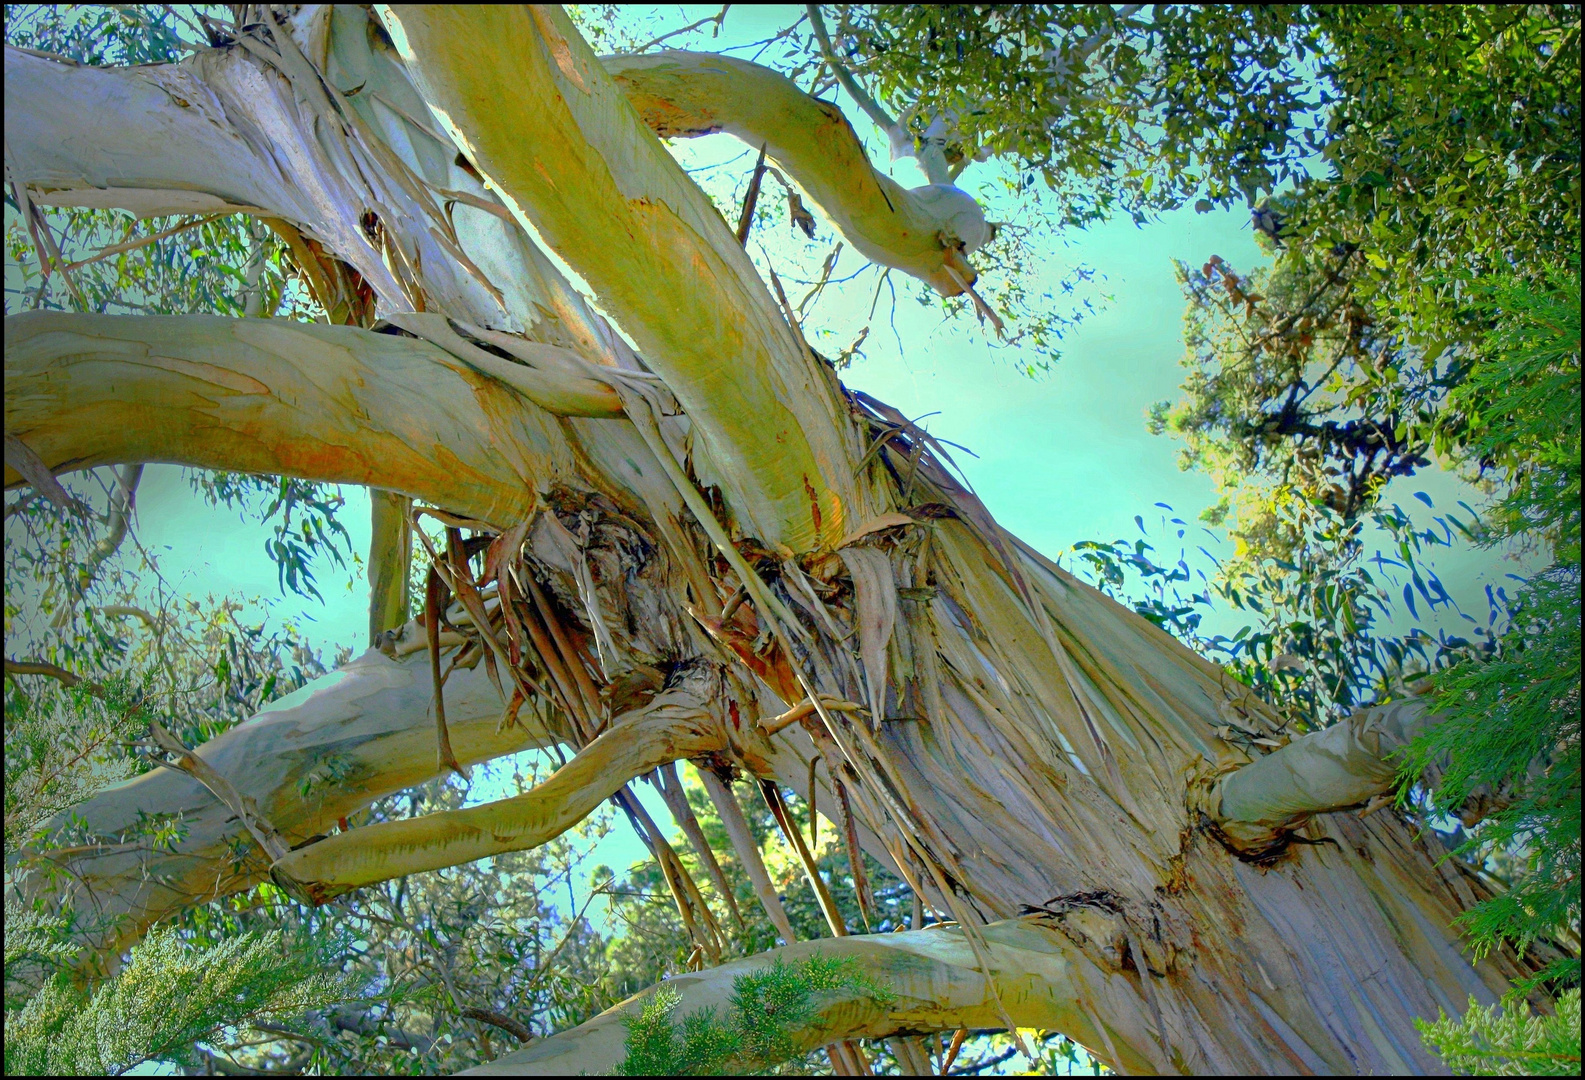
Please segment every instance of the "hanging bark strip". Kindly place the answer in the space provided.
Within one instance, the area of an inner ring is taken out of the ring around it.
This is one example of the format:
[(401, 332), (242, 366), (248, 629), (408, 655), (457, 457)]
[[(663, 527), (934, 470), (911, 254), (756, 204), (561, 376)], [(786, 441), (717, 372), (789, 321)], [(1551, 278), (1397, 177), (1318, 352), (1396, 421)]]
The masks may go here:
[(654, 858), (663, 875), (685, 928), (698, 950), (711, 959), (713, 967), (722, 961), (722, 937), (719, 926), (673, 849), (660, 832), (629, 786), (624, 785), (611, 799), (628, 818), (631, 826)]
[(769, 920), (786, 943), (790, 944), (799, 940), (771, 881), (758, 846), (728, 783), (709, 769), (700, 769), (700, 777), (715, 806), (734, 849)]
[(587, 671), (580, 652), (571, 643), (559, 619), (533, 574), (527, 574), (527, 586), (536, 608), (548, 631), (570, 683), (582, 706), (587, 734), (585, 738), (592, 738), (603, 726), (603, 718), (599, 695)]
[(158, 763), (186, 772), (191, 775), (234, 813), (254, 838), (259, 847), (272, 862), (285, 854), (288, 846), (276, 828), (261, 814), (251, 798), (241, 794), (234, 785), (188, 747), (155, 719), (150, 718), (151, 736), (158, 747), (176, 758), (174, 763), (162, 760)]
[(863, 863), (863, 853), (845, 784), (840, 778), (832, 775), (831, 780), (836, 801), (841, 835), (844, 841), (852, 874), (856, 899), (867, 931), (875, 924), (876, 906), (867, 871)]
[(450, 743), (445, 714), (442, 674), (440, 668), (440, 627), (444, 587), (439, 574), (432, 564), (426, 576), (425, 611), (424, 621), (433, 688), (433, 709), (435, 718), (439, 769), (443, 771), (447, 769), (464, 778), (468, 775), (456, 759)]
[(658, 787), (670, 811), (706, 870), (740, 930), (746, 930), (746, 924), (730, 884), (687, 800), (674, 762), (657, 769)]
[(959, 1028), (954, 1034), (947, 1052), (942, 1061), (939, 1074), (943, 1076), (950, 1075), (951, 1066), (954, 1064), (968, 1034), (967, 1028)]
[(816, 850), (818, 846), (818, 815), (816, 781), (816, 773), (820, 758), (818, 753), (811, 756), (808, 770), (807, 785), (807, 798), (810, 820), (809, 828), (810, 832), (809, 841), (810, 850)]
[(779, 789), (773, 781), (761, 780), (759, 784), (761, 793), (788, 844), (792, 847), (834, 937), (847, 936), (848, 931), (813, 856), (791, 816)]
[(740, 246), (745, 247), (753, 224), (754, 214), (762, 182), (766, 169), (766, 144), (762, 143), (756, 165), (751, 178), (740, 216), (740, 220), (736, 230), (736, 237)]

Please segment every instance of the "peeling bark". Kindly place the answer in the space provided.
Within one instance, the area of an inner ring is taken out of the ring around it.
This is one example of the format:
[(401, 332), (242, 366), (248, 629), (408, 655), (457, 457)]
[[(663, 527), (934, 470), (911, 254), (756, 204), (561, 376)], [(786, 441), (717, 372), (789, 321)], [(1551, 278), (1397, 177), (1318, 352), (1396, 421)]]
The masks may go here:
[(649, 132), (564, 15), (555, 9), (500, 7), (471, 12), (439, 7), (384, 9), (383, 16), (424, 97), (451, 126), (451, 135), (518, 217), (583, 277), (680, 402), (740, 516), (763, 540), (805, 550), (845, 535), (855, 499), (835, 388), (800, 344), (760, 285), (751, 263), (712, 204)]

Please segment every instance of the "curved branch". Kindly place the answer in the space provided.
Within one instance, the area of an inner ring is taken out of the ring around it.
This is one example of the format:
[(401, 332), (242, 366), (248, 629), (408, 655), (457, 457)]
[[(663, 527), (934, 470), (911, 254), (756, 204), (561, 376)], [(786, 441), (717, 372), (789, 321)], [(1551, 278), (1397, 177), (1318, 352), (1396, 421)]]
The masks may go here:
[[(1010, 920), (981, 927), (991, 961), (991, 979), (980, 972), (972, 950), (958, 927), (948, 927), (797, 943), (701, 972), (677, 975), (663, 985), (682, 996), (676, 1018), (714, 1007), (720, 1016), (728, 1015), (735, 979), (780, 963), (799, 963), (815, 957), (848, 962), (852, 969), (895, 997), (890, 1002), (859, 986), (818, 995), (814, 1019), (789, 1032), (796, 1053), (846, 1038), (874, 1038), (970, 1028), (1001, 1028), (1005, 1025), (991, 992), (993, 983), (1018, 1026), (1061, 1030), (1120, 1073), (1154, 1073), (1171, 1069), (1170, 1064), (1147, 1055), (1154, 1041), (1117, 1030), (1118, 1017), (1137, 1010), (1138, 994), (1126, 976), (1104, 974), (1062, 933), (1029, 920)], [(539, 1041), (462, 1075), (566, 1075), (610, 1073), (625, 1057), (626, 1019), (636, 1016), (650, 989), (577, 1027)], [(1108, 1031), (1101, 1031), (1096, 1016), (1106, 1016)]]
[[(611, 415), (611, 388), (502, 360), (514, 380), (511, 387), (427, 342), (356, 329), (269, 319), (232, 319), (208, 316), (115, 316), (34, 312), (5, 319), (5, 422), (8, 434), (20, 438), (55, 472), (123, 462), (153, 461), (362, 484), (416, 496), (482, 520), (520, 521), (532, 507), (534, 482), (567, 468), (564, 436), (551, 416), (517, 396), (534, 388), (537, 401), (564, 415)], [(7, 489), (24, 479), (8, 462), (4, 477)]]
[(818, 368), (776, 308), (721, 215), (637, 117), (564, 14), (554, 8), (413, 6), (379, 11), (424, 98), (521, 222), (578, 271), (675, 395), (691, 419), (695, 453), (708, 457), (733, 509), (753, 535), (803, 551), (834, 542), (844, 534), (854, 498), (845, 417), (833, 380)]
[(1390, 758), (1436, 721), (1424, 700), (1408, 699), (1355, 712), (1348, 720), (1305, 736), (1221, 778), (1211, 787), (1206, 800), (1212, 818), (1240, 850), (1259, 851), (1268, 848), (1309, 816), (1356, 805), (1394, 788), (1399, 770)]
[[(14, 660), (8, 657), (4, 661), (4, 675), (38, 675), (55, 679), (69, 690), (85, 682), (83, 678), (55, 664), (46, 661)], [(97, 692), (96, 684), (89, 683), (90, 692)]]
[(964, 291), (948, 272), (949, 267), (971, 285), (976, 274), (959, 253), (978, 250), (991, 236), (982, 211), (972, 197), (949, 183), (935, 183), (907, 190), (873, 166), (856, 132), (838, 107), (805, 94), (791, 80), (766, 67), (719, 54), (667, 51), (655, 54), (604, 57), (601, 61), (650, 128), (663, 137), (689, 137), (724, 131), (752, 145), (766, 145), (768, 155), (817, 202), (846, 239), (873, 262), (902, 271), (928, 283), (946, 297)]
[(661, 694), (631, 718), (609, 728), (543, 783), (522, 795), (473, 807), (381, 823), (338, 834), (286, 853), (270, 868), (275, 881), (306, 902), (317, 904), (357, 888), (407, 874), (453, 866), (502, 853), (537, 848), (572, 827), (629, 781), (671, 761), (725, 748), (725, 735), (691, 691), (675, 690)]
[[(252, 802), (289, 843), (321, 833), (377, 798), (435, 777), (437, 770), (429, 705), (432, 696), (427, 657), (410, 652), (407, 661), (394, 661), (374, 651), (276, 701), (248, 720), (192, 751)], [(51, 896), (55, 905), (75, 908), (92, 946), (105, 958), (154, 922), (178, 910), (251, 887), (266, 876), (263, 860), (234, 861), (233, 846), (247, 837), (245, 827), (190, 774), (160, 768), (103, 791), (68, 812), (97, 842), (20, 856), (37, 867), (23, 885), (27, 897)], [(555, 741), (525, 709), (516, 727), (499, 732), (500, 698), (482, 670), (454, 669), (446, 683), (448, 715), (455, 754), (465, 765)], [(169, 849), (152, 850), (144, 836), (143, 822), (180, 818), (184, 833)], [(64, 813), (50, 829), (68, 824)]]
[(106, 535), (95, 545), (90, 554), (90, 575), (120, 548), (128, 532), (135, 501), (135, 493), (142, 476), (143, 466), (139, 462), (125, 465), (117, 471), (116, 487), (111, 493)]

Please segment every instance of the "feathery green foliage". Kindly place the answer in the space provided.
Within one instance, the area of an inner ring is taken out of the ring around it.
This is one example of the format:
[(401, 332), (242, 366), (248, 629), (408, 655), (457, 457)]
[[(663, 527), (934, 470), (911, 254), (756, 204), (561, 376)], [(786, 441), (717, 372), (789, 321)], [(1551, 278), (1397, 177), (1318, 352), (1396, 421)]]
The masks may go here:
[(1523, 1000), (1483, 1009), (1472, 997), (1465, 1017), (1456, 1020), (1441, 1013), (1435, 1022), (1415, 1021), (1423, 1040), (1457, 1074), (1499, 1076), (1536, 1075), (1579, 1075), (1581, 1059), (1580, 989), (1566, 990), (1557, 1001), (1553, 1015), (1535, 1016)]
[[(1401, 768), (1406, 788), (1431, 765), (1442, 764), (1441, 780), (1431, 798), (1436, 809), (1455, 813), (1476, 795), (1486, 816), (1459, 850), (1465, 854), (1504, 849), (1520, 852), (1523, 869), (1506, 892), (1473, 908), (1460, 917), (1480, 955), (1507, 939), (1522, 951), (1536, 938), (1558, 930), (1579, 932), (1581, 775), (1580, 742), (1581, 617), (1580, 606), (1580, 288), (1578, 267), (1548, 274), (1540, 284), (1502, 277), (1483, 289), (1497, 316), (1480, 358), (1452, 397), (1475, 433), (1471, 440), (1484, 465), (1506, 472), (1506, 494), (1496, 505), (1489, 542), (1514, 538), (1550, 545), (1554, 562), (1520, 589), (1509, 629), (1490, 658), (1458, 665), (1437, 678), (1437, 707), (1446, 719), (1411, 746)], [(1559, 958), (1529, 985), (1550, 977), (1578, 983), (1581, 960), (1576, 956)]]
[(765, 1072), (783, 1063), (797, 1052), (791, 1032), (815, 1016), (820, 993), (859, 993), (885, 1006), (896, 997), (848, 960), (816, 956), (791, 966), (778, 957), (770, 966), (735, 978), (728, 1017), (718, 1017), (714, 1008), (689, 1013), (678, 1025), (672, 1018), (682, 999), (675, 990), (662, 985), (645, 1001), (638, 1015), (628, 1019), (627, 1054), (615, 1072), (619, 1075), (689, 1076)]
[(4, 1062), (8, 1075), (117, 1075), (147, 1060), (183, 1061), (190, 1056), (193, 1043), (220, 1028), (269, 1015), (290, 1014), (356, 996), (358, 987), (323, 972), (325, 947), (286, 941), (281, 933), (245, 934), (206, 948), (194, 948), (175, 931), (158, 927), (132, 949), (130, 959), (119, 973), (90, 992), (79, 989), (63, 974), (50, 981), (19, 1010), (6, 1012)]

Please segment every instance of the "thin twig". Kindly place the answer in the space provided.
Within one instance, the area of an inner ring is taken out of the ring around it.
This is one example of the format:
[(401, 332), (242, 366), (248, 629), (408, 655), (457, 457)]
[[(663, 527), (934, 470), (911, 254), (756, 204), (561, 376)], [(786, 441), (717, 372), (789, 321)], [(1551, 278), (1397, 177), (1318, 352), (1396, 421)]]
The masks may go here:
[(191, 221), (180, 224), (149, 236), (109, 246), (90, 256), (66, 265), (63, 269), (69, 271), (113, 255), (147, 246), (186, 230), (206, 224), (227, 215), (225, 213), (216, 213)]
[(866, 114), (889, 135), (898, 124), (884, 108), (861, 87), (848, 69), (837, 57), (817, 4), (808, 4), (806, 8), (814, 34), (824, 59), (839, 82)]
[(712, 36), (719, 36), (724, 19), (732, 4), (725, 4), (715, 16), (703, 18), (684, 27), (672, 30), (632, 50), (633, 53), (639, 53), (670, 38), (681, 35), (713, 22), (717, 28)]
[(511, 1034), (521, 1043), (529, 1043), (534, 1037), (529, 1029), (519, 1022), (499, 1012), (472, 1006), (459, 1009), (460, 1016), (494, 1026)]

